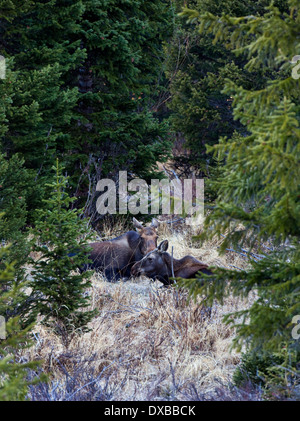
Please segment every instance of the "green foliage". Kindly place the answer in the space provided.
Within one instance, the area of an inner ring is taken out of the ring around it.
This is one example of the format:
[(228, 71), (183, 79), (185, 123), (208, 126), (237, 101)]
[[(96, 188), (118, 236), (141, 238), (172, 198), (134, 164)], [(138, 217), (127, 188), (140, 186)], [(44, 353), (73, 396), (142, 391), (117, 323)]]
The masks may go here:
[(7, 160), (1, 153), (0, 158), (0, 212), (5, 213), (2, 223), (1, 236), (2, 240), (7, 240), (12, 238), (17, 233), (25, 227), (27, 213), (26, 206), (26, 196), (28, 195), (28, 191), (33, 180), (29, 178), (27, 173), (23, 166), (24, 161), (20, 160), (17, 155), (13, 156), (11, 160)]
[[(236, 221), (249, 222), (253, 228), (258, 227), (257, 238), (262, 239), (274, 235), (282, 241), (299, 233), (299, 220), (296, 216), (299, 212), (298, 184), (293, 181), (299, 179), (299, 168), (298, 161), (300, 146), (299, 138), (300, 132), (297, 111), (299, 107), (299, 81), (284, 73), (281, 78), (270, 80), (264, 89), (251, 91), (237, 85), (232, 80), (227, 80), (224, 91), (233, 95), (234, 116), (244, 124), (250, 132), (249, 136), (239, 137), (235, 136), (230, 140), (225, 138), (220, 140), (219, 144), (207, 149), (222, 159), (227, 159), (222, 179), (217, 182), (222, 198), (212, 218), (219, 221), (222, 229), (231, 227), (232, 236), (236, 236)], [(214, 33), (219, 26), (217, 40), (224, 40), (224, 32), (231, 20), (237, 27), (232, 32), (231, 39), (239, 38), (234, 45), (247, 42), (247, 36), (242, 37), (241, 31), (254, 33), (263, 31), (267, 34), (270, 27), (274, 28), (291, 24), (290, 29), (285, 38), (290, 38), (293, 33), (298, 17), (282, 19), (277, 8), (270, 8), (273, 13), (268, 13), (266, 16), (251, 20), (244, 18), (233, 19), (225, 16), (215, 25), (208, 26)], [(292, 44), (286, 45), (281, 32), (275, 31), (272, 35), (274, 47), (269, 49), (270, 62), (260, 61), (257, 56), (258, 64), (276, 65), (285, 58), (290, 57), (297, 48), (297, 40)], [(210, 24), (218, 18), (205, 13), (202, 18), (201, 31), (205, 21)], [(255, 210), (250, 213), (242, 209), (250, 203), (255, 204)], [(239, 240), (244, 239), (250, 228), (249, 224), (241, 234)], [(242, 51), (246, 50), (248, 44), (244, 44)], [(258, 30), (256, 21), (260, 22)], [(271, 51), (274, 55), (271, 62)], [(218, 223), (215, 229), (218, 233)], [(285, 62), (282, 67), (287, 68)], [(256, 44), (254, 39), (251, 44)], [(185, 12), (189, 15), (193, 12)], [(284, 44), (288, 50), (284, 50)]]
[[(37, 377), (32, 381), (28, 381), (28, 371), (36, 368), (39, 362), (20, 362), (19, 357), (22, 350), (31, 346), (29, 335), (32, 326), (28, 326), (25, 330), (21, 325), (21, 321), (19, 316), (15, 317), (10, 316), (13, 312), (20, 293), (20, 284), (14, 282), (14, 267), (12, 263), (1, 264), (0, 273), (0, 315), (5, 321), (5, 326), (2, 318), (0, 322), (0, 329), (1, 333), (0, 338), (0, 401), (15, 401), (24, 400), (28, 391), (28, 386), (41, 380), (42, 379)], [(10, 250), (6, 247), (0, 247), (0, 262)]]
[[(240, 349), (243, 343), (257, 352), (264, 350), (275, 354), (285, 346), (289, 357), (285, 362), (285, 369), (290, 371), (293, 361), (299, 360), (299, 343), (291, 337), (291, 321), (294, 315), (300, 314), (299, 295), (300, 268), (299, 263), (300, 252), (299, 243), (300, 232), (299, 171), (300, 152), (299, 101), (299, 80), (292, 77), (291, 59), (299, 49), (299, 40), (296, 35), (300, 17), (299, 2), (290, 0), (288, 14), (273, 5), (266, 8), (265, 13), (260, 16), (233, 17), (228, 15), (216, 16), (208, 12), (201, 15), (196, 11), (184, 10), (183, 15), (196, 25), (201, 33), (213, 34), (215, 42), (226, 42), (235, 53), (247, 55), (246, 69), (252, 71), (258, 67), (278, 72), (276, 78), (270, 78), (262, 89), (248, 89), (230, 79), (226, 80), (224, 93), (233, 97), (232, 105), (234, 118), (240, 121), (247, 129), (247, 133), (226, 138), (221, 138), (218, 144), (207, 148), (219, 159), (224, 160), (222, 175), (214, 184), (219, 195), (214, 208), (205, 221), (205, 233), (201, 238), (210, 238), (226, 234), (221, 251), (232, 245), (238, 250), (247, 246), (252, 267), (247, 271), (235, 271), (215, 268), (213, 276), (182, 283), (189, 288), (193, 296), (204, 293), (211, 303), (214, 298), (222, 301), (223, 297), (231, 293), (240, 296), (247, 296), (250, 291), (255, 291), (257, 298), (249, 309), (226, 316), (225, 320), (237, 328), (237, 336), (234, 344)], [(251, 250), (256, 245), (259, 253), (269, 251), (266, 256), (261, 255), (259, 259), (251, 258)], [(273, 250), (264, 249), (263, 241), (272, 241)]]
[(298, 370), (299, 360), (292, 360), (286, 346), (283, 346), (281, 350), (275, 353), (266, 352), (260, 353), (250, 351), (242, 355), (241, 362), (233, 374), (233, 384), (240, 388), (246, 388), (250, 386), (256, 385), (260, 387), (263, 393), (264, 398), (268, 400), (289, 399), (293, 400), (297, 399)]
[[(10, 307), (6, 309), (6, 316), (24, 315), (28, 306), (27, 297), (24, 291), (26, 283), (25, 278), (25, 265), (28, 259), (30, 248), (30, 244), (27, 238), (28, 234), (26, 227), (27, 220), (32, 220), (32, 216), (27, 214), (27, 203), (33, 204), (37, 203), (39, 188), (35, 188), (34, 183), (34, 173), (24, 167), (24, 160), (17, 155), (13, 155), (9, 160), (4, 155), (0, 154), (0, 212), (3, 216), (0, 219), (0, 241), (5, 245), (10, 245), (9, 252), (4, 252), (0, 261), (0, 270), (4, 270), (6, 264), (14, 263), (14, 279), (8, 287), (13, 289), (18, 285), (19, 292), (15, 295)], [(22, 324), (26, 319), (22, 318)]]
[(281, 365), (284, 361), (284, 358), (282, 357), (270, 355), (267, 354), (262, 356), (255, 353), (249, 353), (247, 354), (243, 354), (242, 359), (240, 364), (236, 370), (233, 376), (233, 383), (238, 387), (243, 387), (249, 382), (260, 386), (264, 386), (270, 373), (270, 369), (275, 366)]
[[(224, 78), (235, 71), (236, 79), (240, 77), (239, 68), (230, 62), (228, 55), (223, 46), (212, 47), (212, 43), (209, 37), (200, 37), (195, 30), (187, 29), (181, 29), (173, 39), (173, 43), (168, 48), (168, 74), (170, 81), (171, 100), (168, 105), (172, 112), (170, 119), (172, 126), (177, 132), (181, 132), (185, 140), (184, 147), (189, 149), (192, 153), (188, 158), (188, 164), (195, 167), (199, 173), (207, 175), (207, 165), (211, 160), (211, 156), (206, 153), (206, 145), (216, 143), (221, 134), (232, 134), (233, 130), (241, 125), (233, 121), (230, 97), (221, 93)], [(175, 60), (179, 62), (177, 72), (174, 72)]]
[(4, 24), (1, 30), (2, 45), (1, 52), (7, 61), (7, 77), (0, 85), (4, 86), (5, 100), (10, 103), (4, 106), (6, 129), (5, 135), (2, 140), (2, 151), (11, 154), (15, 152), (21, 153), (25, 160), (26, 167), (34, 169), (38, 173), (43, 183), (43, 176), (48, 173), (54, 162), (55, 153), (59, 145), (65, 145), (69, 138), (68, 133), (70, 126), (75, 120), (75, 108), (78, 98), (78, 88), (66, 86), (64, 78), (85, 58), (85, 52), (80, 49), (79, 40), (73, 43), (71, 39), (72, 35), (78, 28), (77, 21), (82, 12), (82, 7), (77, 6), (82, 2), (63, 2), (59, 8), (55, 1), (50, 2), (35, 2), (34, 6), (25, 11), (21, 8), (12, 22)]
[(41, 254), (37, 261), (32, 261), (33, 269), (32, 274), (33, 280), (30, 284), (32, 290), (31, 297), (32, 301), (31, 314), (32, 319), (38, 315), (43, 316), (43, 323), (53, 328), (55, 333), (60, 335), (65, 344), (68, 344), (73, 333), (87, 330), (87, 323), (95, 316), (95, 311), (86, 310), (89, 304), (89, 298), (85, 291), (91, 284), (89, 280), (92, 272), (77, 273), (73, 271), (87, 262), (87, 248), (84, 236), (86, 231), (85, 225), (78, 217), (79, 211), (68, 209), (73, 200), (66, 192), (67, 178), (61, 175), (62, 171), (57, 161), (55, 181), (50, 184), (52, 191), (50, 198), (46, 201), (47, 209), (40, 211), (40, 217), (32, 232), (35, 237), (35, 243), (32, 250)]
[[(157, 173), (157, 162), (166, 160), (171, 146), (168, 125), (157, 118), (155, 112), (161, 88), (159, 81), (162, 73), (163, 43), (171, 34), (172, 26), (170, 5), (166, 2), (157, 0), (151, 2), (143, 0), (125, 1), (109, 0), (111, 1), (87, 1), (82, 19), (81, 31), (82, 47), (87, 51), (87, 57), (79, 71), (79, 80), (73, 81), (79, 85), (80, 96), (79, 109), (80, 114), (78, 123), (73, 132), (76, 141), (73, 155), (69, 156), (67, 168), (72, 167), (74, 175), (71, 180), (77, 182), (80, 177), (79, 187), (81, 191), (78, 197), (85, 204), (87, 191), (91, 192), (90, 202), (95, 201), (96, 195), (94, 188), (100, 177), (117, 178), (119, 170), (127, 170), (130, 174), (149, 179)], [(90, 210), (86, 206), (86, 213), (94, 214), (94, 207)]]
[[(0, 81), (0, 91), (1, 151), (10, 157), (17, 152), (25, 159), (25, 168), (34, 169), (39, 186), (45, 186), (56, 156), (60, 156), (70, 177), (70, 189), (79, 198), (75, 206), (80, 206), (90, 199), (95, 200), (95, 187), (100, 177), (114, 177), (120, 169), (147, 179), (158, 172), (156, 162), (166, 160), (171, 146), (168, 125), (154, 115), (161, 89), (160, 80), (162, 76), (163, 43), (172, 33), (172, 5), (162, 0), (148, 1), (142, 0), (128, 1), (110, 0), (84, 1), (55, 0), (46, 2), (42, 1), (31, 3), (29, 7), (14, 8), (14, 12), (8, 20), (0, 18), (0, 52), (7, 60), (7, 78)], [(95, 211), (86, 206), (86, 213)]]
[(19, 11), (25, 12), (29, 9), (33, 1), (29, 0), (0, 0), (0, 19), (6, 21), (10, 21), (16, 16), (21, 12)]
[(23, 230), (28, 222), (34, 222), (33, 211), (28, 212), (28, 208), (37, 207), (40, 202), (40, 196), (44, 193), (40, 186), (36, 184), (35, 173), (34, 171), (26, 169), (23, 158), (17, 154), (13, 155), (9, 159), (5, 154), (0, 154), (0, 212), (4, 212), (6, 215), (4, 218), (5, 223), (1, 232), (2, 239), (6, 240), (12, 238), (12, 236), (21, 230)]
[[(234, 119), (232, 108), (232, 94), (223, 91), (225, 80), (228, 79), (247, 89), (262, 89), (271, 73), (263, 67), (251, 72), (244, 67), (246, 59), (245, 54), (238, 56), (232, 51), (228, 49), (228, 39), (221, 42), (213, 42), (213, 38), (210, 33), (205, 32), (199, 33), (197, 25), (188, 25), (180, 19), (177, 23), (172, 40), (166, 47), (166, 69), (169, 80), (171, 97), (168, 104), (171, 111), (170, 121), (173, 127), (184, 139), (184, 148), (190, 151), (185, 161), (183, 156), (175, 157), (175, 167), (186, 167), (190, 165), (192, 171), (196, 171), (199, 176), (213, 177), (214, 165), (215, 163), (207, 146), (216, 144), (220, 136), (231, 136), (235, 132), (245, 135), (247, 131), (238, 119)], [(259, 15), (268, 1), (254, 2), (228, 1), (220, 0), (213, 2), (199, 0), (190, 2), (190, 7), (197, 7), (198, 13), (227, 13), (239, 16), (250, 14)], [(177, 7), (182, 6), (187, 2), (178, 2)]]

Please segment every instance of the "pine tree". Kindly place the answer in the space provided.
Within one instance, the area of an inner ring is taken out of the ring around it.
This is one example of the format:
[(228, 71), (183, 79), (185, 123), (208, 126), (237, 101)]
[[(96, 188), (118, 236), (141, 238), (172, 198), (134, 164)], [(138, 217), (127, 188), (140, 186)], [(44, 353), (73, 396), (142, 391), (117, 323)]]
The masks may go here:
[[(0, 90), (3, 94), (0, 101), (0, 118), (3, 125), (1, 151), (7, 153), (9, 159), (15, 152), (24, 158), (26, 167), (35, 170), (39, 186), (43, 187), (57, 156), (63, 162), (70, 177), (70, 189), (79, 198), (76, 207), (86, 203), (89, 192), (94, 198), (96, 184), (100, 177), (116, 177), (120, 169), (148, 179), (158, 171), (156, 163), (167, 158), (170, 147), (170, 138), (167, 124), (155, 116), (155, 107), (160, 89), (160, 80), (162, 73), (163, 42), (170, 36), (172, 27), (170, 2), (156, 0), (151, 2), (143, 0), (128, 1), (106, 0), (86, 1), (54, 0), (30, 3), (30, 7), (17, 9), (9, 18), (0, 16), (0, 52), (7, 60), (7, 78), (0, 82)], [(93, 211), (86, 208), (86, 213), (90, 216)]]
[[(235, 325), (237, 334), (235, 344), (239, 348), (246, 343), (249, 349), (256, 352), (285, 353), (285, 362), (279, 367), (271, 367), (291, 384), (295, 384), (299, 375), (299, 342), (291, 336), (293, 316), (300, 314), (299, 294), (300, 268), (300, 250), (299, 246), (300, 228), (299, 174), (300, 143), (299, 112), (300, 100), (299, 79), (293, 77), (291, 60), (299, 49), (298, 33), (300, 18), (299, 1), (288, 0), (289, 12), (282, 13), (275, 5), (269, 5), (262, 16), (233, 17), (228, 15), (217, 16), (210, 13), (200, 14), (195, 10), (185, 9), (182, 14), (197, 25), (200, 32), (213, 34), (215, 41), (226, 42), (235, 53), (247, 55), (246, 69), (252, 71), (258, 67), (265, 67), (278, 73), (277, 78), (269, 80), (264, 88), (259, 90), (248, 90), (229, 79), (225, 83), (224, 92), (233, 97), (234, 118), (239, 120), (247, 129), (247, 135), (220, 139), (219, 143), (207, 149), (225, 161), (222, 179), (217, 180), (218, 196), (215, 206), (205, 222), (205, 237), (210, 238), (215, 235), (226, 234), (222, 249), (232, 246), (237, 248), (248, 247), (250, 258), (254, 245), (259, 253), (266, 257), (252, 258), (250, 270), (242, 271), (215, 269), (213, 276), (182, 283), (189, 288), (192, 295), (206, 294), (210, 303), (215, 299), (222, 301), (226, 295), (232, 293), (239, 296), (247, 296), (253, 289), (257, 294), (257, 299), (249, 309), (226, 316), (226, 321)], [(271, 241), (271, 250), (267, 249), (264, 241)]]
[(0, 0), (0, 19), (10, 22), (14, 19), (12, 18), (16, 17), (21, 11), (22, 13), (28, 11), (31, 5), (31, 0)]
[[(244, 68), (246, 58), (244, 54), (238, 55), (225, 47), (227, 42), (213, 42), (212, 34), (204, 32), (200, 34), (196, 24), (187, 24), (182, 18), (178, 18), (172, 41), (166, 47), (166, 61), (167, 73), (170, 83), (170, 99), (167, 104), (170, 111), (170, 122), (178, 137), (183, 142), (184, 152), (174, 158), (174, 167), (179, 175), (181, 171), (185, 177), (189, 176), (188, 172), (196, 172), (198, 177), (213, 177), (215, 162), (206, 146), (216, 144), (220, 136), (231, 136), (235, 132), (245, 135), (246, 130), (239, 120), (234, 119), (232, 108), (232, 99), (229, 93), (222, 92), (225, 80), (229, 79), (246, 89), (259, 89), (263, 88), (270, 73), (269, 69), (259, 68), (252, 72)], [(236, 16), (255, 15), (259, 16), (263, 11), (263, 4), (268, 5), (268, 0), (253, 2), (219, 0), (212, 2), (205, 0), (197, 0), (193, 1), (177, 1), (177, 10), (181, 9), (187, 2), (191, 8), (196, 7), (199, 13), (225, 13)], [(278, 73), (274, 72), (272, 77), (276, 77)]]
[(66, 193), (67, 178), (62, 175), (62, 170), (57, 161), (55, 181), (50, 184), (52, 191), (50, 198), (46, 201), (47, 209), (40, 211), (40, 217), (33, 231), (36, 243), (33, 247), (33, 251), (40, 252), (39, 260), (32, 262), (33, 266), (32, 276), (33, 280), (30, 284), (32, 291), (31, 295), (32, 305), (30, 313), (32, 319), (41, 314), (45, 325), (52, 327), (55, 333), (60, 335), (63, 342), (67, 345), (75, 332), (82, 332), (87, 330), (87, 323), (95, 316), (95, 311), (86, 310), (89, 304), (89, 298), (86, 291), (91, 285), (90, 280), (91, 272), (78, 273), (73, 271), (87, 262), (87, 250), (85, 236), (86, 228), (84, 223), (78, 217), (79, 211), (68, 209), (73, 200)]
[[(32, 326), (28, 326), (24, 329), (21, 325), (20, 316), (9, 316), (14, 312), (16, 303), (19, 299), (21, 285), (14, 281), (14, 266), (11, 262), (0, 266), (0, 363), (0, 401), (15, 401), (24, 400), (28, 392), (29, 385), (41, 380), (38, 376), (34, 376), (34, 381), (28, 380), (29, 371), (33, 370), (37, 367), (38, 363), (33, 361), (24, 363), (19, 360), (22, 351), (31, 346), (30, 333)], [(0, 262), (9, 252), (9, 247), (0, 247)], [(0, 216), (0, 220), (3, 214)]]
[(3, 120), (5, 131), (2, 141), (2, 152), (7, 152), (9, 157), (14, 153), (19, 152), (25, 160), (26, 168), (34, 169), (39, 177), (41, 185), (55, 161), (56, 154), (70, 148), (70, 125), (76, 124), (76, 106), (78, 98), (78, 89), (67, 85), (68, 76), (78, 67), (85, 56), (85, 52), (80, 47), (80, 39), (72, 40), (72, 35), (79, 30), (78, 21), (82, 14), (83, 8), (81, 1), (74, 2), (66, 1), (58, 2), (54, 1), (48, 2), (41, 1), (32, 3), (26, 8), (16, 9), (15, 16), (8, 21), (6, 16), (2, 17), (0, 33), (1, 38), (0, 53), (6, 58), (7, 68), (7, 78), (1, 83), (4, 89)]
[[(149, 180), (157, 171), (157, 161), (165, 161), (171, 146), (168, 125), (155, 116), (156, 105), (161, 87), (159, 82), (162, 73), (163, 43), (172, 33), (172, 10), (168, 2), (157, 0), (151, 2), (143, 0), (126, 1), (112, 0), (85, 1), (85, 9), (81, 24), (82, 47), (87, 51), (87, 57), (79, 70), (79, 84), (80, 96), (78, 110), (80, 114), (77, 127), (73, 130), (76, 141), (72, 154), (68, 157), (80, 178), (78, 199), (85, 204), (87, 190), (91, 192), (91, 203), (96, 198), (95, 187), (100, 177), (117, 178), (119, 170), (127, 170), (130, 174)], [(91, 205), (85, 213), (90, 215), (95, 211)]]
[(39, 188), (34, 189), (34, 173), (24, 167), (24, 160), (17, 155), (13, 155), (9, 160), (4, 155), (0, 154), (0, 212), (3, 216), (0, 219), (0, 240), (3, 245), (9, 245), (9, 253), (4, 253), (0, 261), (0, 270), (3, 270), (7, 264), (14, 264), (14, 278), (10, 287), (13, 288), (18, 284), (19, 293), (14, 296), (15, 298), (12, 303), (6, 314), (7, 317), (21, 316), (23, 326), (27, 325), (25, 315), (29, 307), (28, 297), (25, 293), (26, 281), (26, 273), (25, 266), (28, 260), (30, 251), (30, 243), (28, 240), (28, 235), (27, 222), (34, 220), (32, 213), (28, 215), (27, 208), (27, 204), (36, 205), (38, 201)]

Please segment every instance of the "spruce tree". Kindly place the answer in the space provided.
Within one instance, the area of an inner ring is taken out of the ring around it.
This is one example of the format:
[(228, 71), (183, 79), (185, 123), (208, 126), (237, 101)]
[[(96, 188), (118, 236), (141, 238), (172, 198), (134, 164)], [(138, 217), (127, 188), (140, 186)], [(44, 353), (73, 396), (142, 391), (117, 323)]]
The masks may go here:
[(168, 2), (157, 0), (151, 2), (143, 0), (126, 1), (108, 0), (85, 1), (85, 9), (81, 23), (82, 48), (86, 50), (87, 56), (78, 72), (78, 83), (80, 94), (78, 109), (80, 115), (77, 126), (73, 128), (75, 143), (73, 152), (68, 158), (80, 179), (78, 201), (86, 203), (86, 191), (91, 193), (90, 206), (86, 208), (86, 214), (91, 215), (94, 211), (95, 187), (99, 179), (105, 176), (114, 179), (118, 178), (118, 170), (127, 171), (148, 181), (157, 171), (157, 161), (165, 161), (171, 146), (168, 125), (157, 117), (155, 111), (161, 88), (160, 81), (163, 70), (163, 44), (172, 34), (172, 8)]
[[(181, 13), (197, 26), (200, 32), (212, 34), (215, 42), (225, 42), (237, 54), (245, 54), (247, 58), (246, 69), (251, 71), (264, 67), (277, 73), (277, 77), (269, 80), (263, 88), (258, 90), (248, 90), (229, 79), (225, 83), (224, 92), (233, 97), (233, 108), (234, 118), (239, 120), (247, 129), (247, 135), (220, 139), (219, 143), (207, 149), (225, 161), (222, 179), (215, 180), (219, 197), (205, 223), (205, 238), (226, 234), (221, 250), (233, 245), (238, 250), (243, 247), (248, 249), (251, 265), (249, 270), (237, 271), (214, 268), (214, 275), (183, 282), (193, 296), (205, 293), (211, 303), (215, 298), (222, 301), (226, 295), (232, 293), (239, 296), (247, 296), (250, 291), (255, 291), (258, 297), (249, 309), (227, 315), (226, 320), (234, 325), (237, 333), (235, 344), (239, 349), (244, 344), (257, 353), (285, 354), (282, 366), (274, 366), (270, 369), (291, 385), (296, 384), (299, 377), (299, 342), (292, 337), (293, 317), (300, 314), (299, 294), (300, 270), (300, 250), (299, 245), (300, 229), (299, 174), (300, 148), (299, 107), (300, 103), (299, 78), (293, 76), (293, 57), (299, 49), (298, 31), (300, 20), (300, 1), (288, 0), (289, 12), (283, 12), (273, 5), (268, 6), (263, 15), (238, 17), (227, 15), (217, 16), (210, 13), (199, 14), (197, 10), (186, 9)], [(254, 247), (259, 256), (250, 254)]]
[(88, 249), (85, 238), (86, 226), (79, 218), (79, 211), (68, 209), (73, 200), (66, 191), (67, 183), (67, 178), (62, 175), (62, 170), (57, 161), (57, 166), (53, 168), (56, 172), (55, 180), (49, 184), (52, 190), (50, 197), (46, 201), (47, 209), (41, 210), (39, 218), (33, 231), (35, 239), (33, 250), (41, 255), (36, 261), (32, 261), (33, 267), (32, 274), (33, 280), (30, 284), (32, 291), (31, 295), (32, 305), (30, 314), (33, 319), (38, 315), (42, 315), (42, 322), (53, 329), (56, 334), (60, 335), (64, 344), (68, 345), (74, 333), (86, 331), (88, 322), (94, 317), (95, 311), (85, 310), (89, 305), (89, 298), (86, 290), (91, 286), (90, 278), (91, 272), (78, 273), (76, 269), (87, 262), (87, 253)]
[(22, 325), (26, 325), (26, 314), (29, 305), (28, 298), (25, 292), (26, 284), (26, 264), (28, 260), (30, 251), (30, 243), (28, 239), (28, 232), (27, 223), (34, 220), (32, 212), (28, 216), (27, 206), (29, 203), (33, 205), (38, 203), (38, 198), (39, 188), (34, 189), (34, 173), (24, 167), (24, 160), (17, 155), (13, 155), (10, 159), (0, 153), (0, 212), (3, 215), (0, 219), (0, 240), (3, 245), (9, 245), (9, 253), (4, 253), (0, 261), (0, 270), (4, 270), (6, 264), (14, 263), (14, 277), (10, 289), (18, 285), (19, 292), (7, 310), (6, 316), (11, 317), (21, 315)]
[[(70, 177), (70, 189), (78, 198), (77, 206), (85, 204), (91, 192), (93, 202), (97, 182), (100, 177), (118, 177), (118, 170), (126, 170), (134, 175), (150, 179), (157, 170), (156, 162), (166, 159), (170, 148), (170, 137), (168, 133), (168, 125), (156, 116), (155, 112), (161, 86), (160, 81), (162, 74), (163, 43), (172, 33), (172, 8), (169, 3), (161, 0), (152, 1), (136, 0), (132, 2), (111, 0), (84, 1), (56, 0), (32, 2), (25, 8), (16, 9), (14, 14), (0, 17), (0, 52), (7, 60), (7, 78), (0, 83), (3, 94), (0, 100), (0, 117), (3, 124), (1, 151), (11, 157), (15, 152), (24, 158), (26, 168), (34, 169), (39, 186), (43, 188), (57, 155), (63, 163)], [(85, 210), (90, 217), (94, 210), (87, 206)]]
[(1, 20), (0, 37), (1, 35), (0, 52), (7, 60), (7, 77), (2, 83), (6, 88), (4, 93), (3, 120), (6, 128), (2, 141), (2, 152), (7, 152), (9, 157), (14, 153), (20, 153), (25, 160), (26, 167), (35, 170), (41, 185), (55, 161), (56, 153), (70, 148), (70, 125), (76, 124), (76, 106), (78, 98), (78, 88), (68, 86), (67, 79), (74, 69), (78, 67), (85, 56), (85, 52), (80, 47), (80, 39), (72, 40), (73, 33), (79, 30), (78, 22), (83, 10), (82, 2), (57, 1), (43, 2), (32, 2), (26, 8), (22, 7), (18, 9), (11, 20), (4, 15)]
[[(204, 32), (200, 34), (196, 24), (187, 24), (182, 17), (176, 17), (176, 27), (171, 41), (166, 47), (166, 65), (169, 82), (170, 97), (167, 105), (170, 110), (170, 122), (183, 146), (183, 153), (177, 154), (174, 159), (174, 166), (177, 173), (187, 177), (194, 171), (198, 177), (213, 177), (214, 169), (216, 165), (211, 153), (205, 147), (217, 143), (220, 136), (232, 136), (234, 132), (246, 134), (246, 128), (233, 116), (232, 107), (232, 99), (230, 93), (222, 92), (225, 80), (229, 79), (249, 90), (263, 88), (268, 77), (276, 77), (277, 73), (270, 74), (270, 70), (263, 67), (252, 72), (244, 68), (246, 58), (244, 54), (237, 55), (226, 47), (226, 42), (213, 42), (213, 36), (209, 33)], [(213, 2), (205, 0), (186, 1), (176, 1), (179, 12), (187, 2), (190, 8), (197, 7), (198, 13), (225, 13), (236, 16), (254, 15), (258, 16), (264, 11), (263, 6), (268, 4), (268, 0), (253, 2), (217, 0)]]
[[(28, 326), (24, 329), (22, 326), (22, 321), (19, 316), (11, 316), (14, 312), (16, 304), (19, 300), (19, 296), (21, 292), (21, 288), (20, 284), (14, 281), (14, 266), (11, 262), (0, 266), (0, 401), (17, 401), (24, 400), (28, 392), (29, 385), (41, 380), (38, 376), (34, 375), (33, 380), (29, 380), (29, 372), (33, 370), (37, 367), (38, 363), (33, 361), (27, 362), (22, 362), (20, 358), (22, 351), (32, 345), (30, 337), (30, 332), (33, 326)], [(9, 247), (0, 247), (0, 261), (2, 261), (10, 251)], [(3, 213), (0, 217), (0, 222), (3, 215)]]

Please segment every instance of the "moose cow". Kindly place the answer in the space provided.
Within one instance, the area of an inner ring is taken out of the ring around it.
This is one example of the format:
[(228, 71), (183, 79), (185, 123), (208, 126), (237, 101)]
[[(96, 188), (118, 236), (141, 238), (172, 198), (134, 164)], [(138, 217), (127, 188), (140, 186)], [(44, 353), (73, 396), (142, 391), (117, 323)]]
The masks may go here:
[(133, 221), (136, 231), (130, 231), (118, 237), (108, 241), (98, 242), (88, 244), (91, 249), (88, 256), (91, 261), (91, 263), (85, 265), (79, 270), (84, 271), (90, 269), (103, 270), (107, 279), (110, 281), (130, 277), (130, 272), (132, 265), (152, 250), (156, 249), (158, 236), (156, 231), (159, 225), (159, 223), (154, 217), (150, 226), (145, 227), (133, 217)]
[[(145, 275), (153, 279), (157, 279), (166, 286), (167, 286), (175, 282), (169, 278), (171, 277), (192, 278), (199, 271), (200, 271), (206, 274), (212, 274), (207, 265), (204, 263), (191, 256), (186, 256), (181, 259), (176, 259), (166, 252), (168, 248), (168, 240), (163, 240), (156, 249), (148, 253), (139, 261), (132, 266), (131, 273), (134, 276)], [(172, 269), (172, 264), (173, 266), (173, 272)]]

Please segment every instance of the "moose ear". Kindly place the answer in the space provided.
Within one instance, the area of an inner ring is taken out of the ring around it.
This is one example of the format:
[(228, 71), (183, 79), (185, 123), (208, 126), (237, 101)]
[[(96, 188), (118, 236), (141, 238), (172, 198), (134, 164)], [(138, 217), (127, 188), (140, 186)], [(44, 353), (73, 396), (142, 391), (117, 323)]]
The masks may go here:
[(134, 227), (138, 230), (139, 230), (143, 228), (142, 223), (140, 223), (137, 219), (133, 217), (133, 221)]
[(163, 240), (159, 245), (158, 247), (158, 251), (162, 253), (163, 252), (165, 252), (168, 248), (168, 240)]
[(151, 227), (156, 228), (158, 228), (159, 225), (159, 221), (155, 218), (152, 219)]

